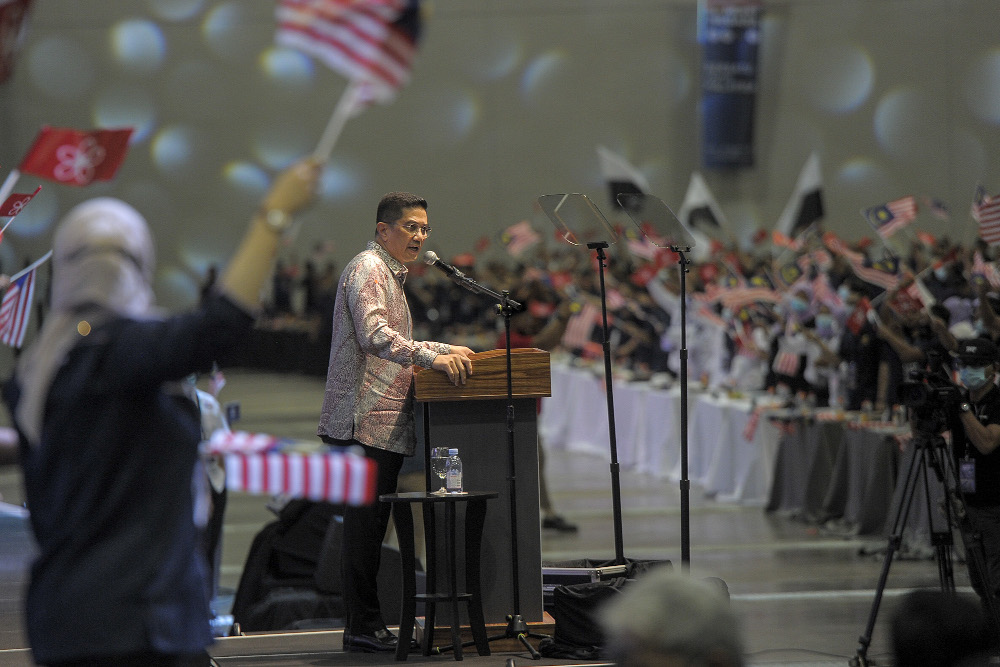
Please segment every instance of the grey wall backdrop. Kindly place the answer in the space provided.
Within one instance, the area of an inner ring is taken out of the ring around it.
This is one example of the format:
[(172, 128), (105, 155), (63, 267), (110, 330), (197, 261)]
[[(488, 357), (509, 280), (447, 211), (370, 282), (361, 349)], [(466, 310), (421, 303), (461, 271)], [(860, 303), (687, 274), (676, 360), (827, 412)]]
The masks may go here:
[[(426, 246), (447, 257), (527, 217), (548, 234), (548, 222), (533, 209), (539, 194), (584, 191), (612, 215), (595, 149), (604, 144), (643, 171), (656, 195), (678, 208), (693, 170), (699, 169), (699, 53), (696, 0), (426, 0), (422, 40), (411, 83), (390, 106), (377, 107), (348, 122), (324, 175), (323, 194), (284, 253), (304, 258), (317, 243), (333, 241), (332, 257), (341, 265), (372, 235), (375, 204), (383, 192), (405, 188), (428, 197), (434, 234)], [(0, 243), (2, 267), (8, 273), (50, 248), (53, 226), (70, 205), (98, 193), (123, 197), (144, 212), (155, 232), (160, 261), (156, 288), (162, 304), (176, 309), (193, 303), (207, 265), (224, 262), (276, 171), (313, 149), (346, 81), (341, 76), (299, 55), (274, 48), (274, 1), (259, 0), (36, 0), (14, 75), (0, 90), (0, 177), (16, 166), (42, 124), (78, 127), (133, 125), (138, 129), (129, 155), (114, 182), (76, 189), (49, 183)], [(850, 240), (870, 233), (859, 209), (912, 193), (942, 198), (953, 209), (950, 226), (923, 212), (914, 227), (970, 242), (976, 234), (968, 209), (976, 183), (1000, 193), (995, 156), (1000, 145), (1000, 43), (995, 32), (1000, 6), (995, 0), (773, 0), (764, 2), (754, 168), (735, 172), (702, 172), (738, 236), (773, 227), (810, 152), (820, 153), (828, 226)], [(29, 191), (39, 182), (24, 176), (16, 191)]]

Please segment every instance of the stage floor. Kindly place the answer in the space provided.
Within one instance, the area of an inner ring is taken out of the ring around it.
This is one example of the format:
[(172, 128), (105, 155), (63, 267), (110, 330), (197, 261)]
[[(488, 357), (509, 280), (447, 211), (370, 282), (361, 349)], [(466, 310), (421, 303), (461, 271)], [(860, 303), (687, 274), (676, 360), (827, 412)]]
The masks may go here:
[[(854, 656), (867, 623), (884, 557), (871, 551), (885, 546), (885, 540), (862, 540), (832, 533), (790, 518), (766, 513), (760, 508), (716, 503), (695, 487), (690, 494), (691, 576), (723, 578), (729, 585), (733, 607), (742, 622), (749, 665), (844, 665)], [(608, 458), (547, 451), (547, 478), (556, 509), (580, 528), (578, 533), (565, 534), (542, 531), (542, 559), (609, 559), (615, 556)], [(230, 370), (220, 398), (223, 402), (238, 401), (242, 409), (238, 429), (313, 439), (325, 381), (320, 377)], [(624, 552), (629, 558), (668, 559), (680, 567), (681, 512), (679, 484), (626, 470), (621, 472)], [(393, 664), (392, 656), (341, 653), (339, 632), (325, 630), (222, 640), (212, 649), (220, 665), (330, 665)], [(21, 596), (31, 552), (30, 534), (23, 516), (0, 514), (0, 665), (30, 665), (21, 619)], [(262, 526), (274, 518), (262, 497), (231, 493), (227, 509), (221, 584), (224, 593), (235, 591), (250, 542)], [(885, 665), (888, 661), (887, 623), (899, 595), (915, 587), (938, 587), (937, 565), (933, 560), (897, 560), (893, 563), (867, 657)], [(531, 661), (526, 651), (480, 657), (470, 650), (464, 657), (483, 665), (547, 665), (580, 663), (547, 659)], [(16, 505), (22, 500), (17, 469), (0, 468), (0, 491), (5, 501)], [(452, 662), (451, 655), (410, 657), (411, 664)], [(963, 564), (957, 564), (955, 581), (960, 588), (969, 586)]]

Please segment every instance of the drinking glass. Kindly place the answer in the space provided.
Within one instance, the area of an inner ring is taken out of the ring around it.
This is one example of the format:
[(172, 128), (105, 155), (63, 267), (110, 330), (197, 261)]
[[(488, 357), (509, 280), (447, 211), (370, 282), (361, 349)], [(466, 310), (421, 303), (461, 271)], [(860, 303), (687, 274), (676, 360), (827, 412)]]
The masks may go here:
[(440, 495), (447, 493), (444, 481), (446, 477), (448, 458), (448, 447), (433, 447), (431, 450), (431, 460), (432, 472), (438, 476), (441, 480), (441, 487), (432, 493)]

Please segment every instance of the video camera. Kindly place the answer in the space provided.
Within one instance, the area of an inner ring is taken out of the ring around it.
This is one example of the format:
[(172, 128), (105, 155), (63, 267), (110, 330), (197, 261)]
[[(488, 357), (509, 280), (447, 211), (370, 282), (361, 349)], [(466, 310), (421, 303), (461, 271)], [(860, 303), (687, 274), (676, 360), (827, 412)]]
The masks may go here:
[(924, 432), (942, 432), (948, 429), (948, 418), (965, 399), (965, 395), (962, 389), (951, 382), (949, 374), (939, 353), (928, 352), (928, 370), (916, 370), (910, 372), (909, 379), (898, 386), (898, 396), (901, 404), (911, 409), (914, 428)]
[(916, 410), (954, 407), (960, 404), (963, 398), (962, 391), (949, 381), (932, 372), (922, 370), (910, 372), (910, 380), (900, 383), (898, 393), (901, 404)]

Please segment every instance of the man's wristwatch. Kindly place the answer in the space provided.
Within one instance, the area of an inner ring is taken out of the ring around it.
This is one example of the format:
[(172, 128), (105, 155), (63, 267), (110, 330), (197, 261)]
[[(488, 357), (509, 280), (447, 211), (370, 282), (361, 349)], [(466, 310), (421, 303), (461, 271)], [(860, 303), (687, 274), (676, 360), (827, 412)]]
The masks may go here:
[(968, 402), (964, 402), (960, 404), (959, 408), (960, 412), (966, 413), (971, 411), (972, 410), (972, 406)]
[(291, 216), (284, 210), (276, 208), (261, 210), (261, 218), (269, 228), (277, 232), (284, 232), (291, 224)]

